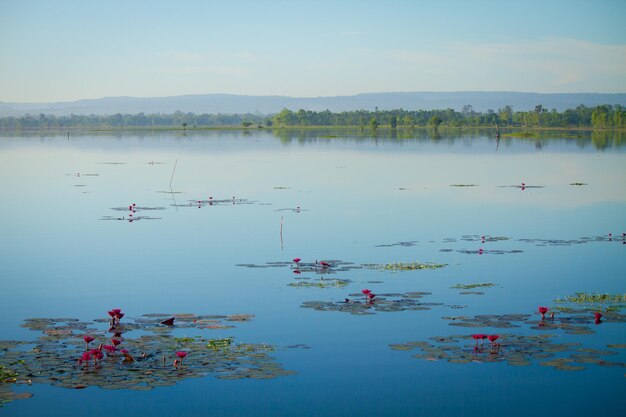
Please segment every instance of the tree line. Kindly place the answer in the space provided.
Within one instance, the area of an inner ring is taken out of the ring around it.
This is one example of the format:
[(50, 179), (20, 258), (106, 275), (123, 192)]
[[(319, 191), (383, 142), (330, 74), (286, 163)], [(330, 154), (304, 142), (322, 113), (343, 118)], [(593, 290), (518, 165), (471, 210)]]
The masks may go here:
[(320, 112), (301, 110), (295, 112), (285, 109), (271, 118), (271, 122), (277, 126), (356, 126), (376, 128), (381, 125), (386, 125), (392, 128), (400, 127), (435, 126), (443, 125), (450, 126), (492, 126), (496, 124), (500, 126), (535, 127), (582, 127), (605, 128), (626, 128), (626, 107), (619, 105), (603, 105), (592, 107), (580, 105), (574, 109), (569, 109), (559, 113), (555, 108), (549, 111), (539, 104), (531, 111), (513, 111), (512, 106), (505, 106), (497, 111), (491, 110), (484, 112), (474, 111), (472, 105), (466, 105), (459, 112), (452, 109), (438, 110), (418, 110), (414, 111), (402, 110), (369, 111), (363, 110), (332, 113), (328, 110)]
[(352, 126), (376, 128), (383, 125), (393, 128), (404, 127), (433, 126), (437, 127), (441, 125), (454, 127), (469, 126), (513, 126), (526, 128), (541, 127), (569, 127), (626, 128), (626, 107), (619, 105), (604, 105), (589, 107), (582, 105), (560, 112), (555, 109), (549, 110), (538, 104), (532, 111), (514, 111), (511, 106), (506, 106), (495, 111), (490, 109), (485, 112), (474, 111), (472, 105), (466, 105), (459, 111), (451, 109), (437, 110), (360, 110), (339, 112), (302, 110), (294, 111), (285, 108), (279, 113), (267, 116), (256, 114), (201, 114), (177, 112), (166, 114), (159, 113), (151, 114), (76, 115), (58, 116), (42, 114), (0, 118), (0, 129), (92, 128), (151, 127), (181, 127), (186, 128), (227, 126), (264, 127), (313, 126)]

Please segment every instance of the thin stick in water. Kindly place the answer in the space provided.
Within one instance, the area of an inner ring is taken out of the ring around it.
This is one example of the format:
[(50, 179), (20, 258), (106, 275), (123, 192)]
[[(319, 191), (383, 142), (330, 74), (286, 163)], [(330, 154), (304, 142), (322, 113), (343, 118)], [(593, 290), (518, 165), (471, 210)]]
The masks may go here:
[(176, 159), (174, 168), (173, 169), (173, 170), (171, 177), (170, 182), (169, 184), (171, 190), (171, 186), (175, 172), (177, 164), (177, 159)]

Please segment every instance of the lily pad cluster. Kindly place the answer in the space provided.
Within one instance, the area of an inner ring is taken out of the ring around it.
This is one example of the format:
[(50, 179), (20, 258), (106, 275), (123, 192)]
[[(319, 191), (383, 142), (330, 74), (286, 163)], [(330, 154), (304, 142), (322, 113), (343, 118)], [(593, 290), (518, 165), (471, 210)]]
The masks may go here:
[(254, 204), (253, 201), (242, 198), (237, 198), (235, 197), (223, 199), (216, 199), (209, 197), (208, 199), (200, 200), (188, 200), (188, 204), (172, 204), (172, 206), (179, 207), (194, 207), (198, 208), (212, 206), (238, 205), (243, 205)]
[[(523, 238), (517, 239), (514, 241), (525, 243), (533, 244), (537, 246), (567, 246), (579, 244), (584, 244), (592, 242), (609, 242), (626, 243), (626, 232), (615, 236), (610, 233), (604, 236), (582, 237), (575, 239), (553, 239)], [(494, 243), (512, 240), (510, 237), (502, 236), (478, 235), (464, 235), (459, 238), (445, 238), (439, 243), (449, 244), (456, 243), (460, 241), (481, 243), (483, 244), (490, 243)], [(522, 250), (514, 249), (505, 250), (487, 249), (482, 248), (478, 249), (463, 249), (459, 250), (447, 248), (441, 248), (441, 252), (455, 252), (470, 254), (495, 254), (518, 253), (524, 252)], [(375, 247), (394, 247), (398, 246), (409, 247), (417, 246), (420, 242), (416, 240), (410, 240), (408, 241), (403, 241), (387, 244), (379, 244)], [(438, 243), (433, 240), (428, 243)]]
[(493, 283), (473, 283), (469, 284), (457, 284), (451, 287), (453, 289), (462, 289), (466, 290), (469, 289), (482, 288), (486, 288), (495, 286), (495, 284)]
[(237, 264), (236, 266), (248, 268), (291, 268), (294, 273), (298, 274), (310, 272), (323, 275), (332, 274), (339, 272), (345, 272), (357, 269), (362, 269), (362, 267), (349, 262), (338, 260), (324, 260), (312, 262), (302, 262), (298, 257), (298, 262), (293, 261), (289, 262), (284, 261), (268, 262), (264, 264), (253, 264), (249, 263), (243, 264)]
[[(232, 327), (231, 323), (249, 321), (254, 317), (250, 315), (227, 315), (162, 314), (147, 314), (134, 320), (126, 320), (104, 318), (86, 322), (71, 318), (35, 318), (25, 320), (23, 327), (42, 333), (35, 341), (0, 341), (0, 366), (2, 381), (0, 388), (7, 383), (46, 383), (56, 386), (78, 389), (94, 386), (106, 389), (121, 389), (146, 390), (156, 387), (173, 385), (186, 378), (212, 375), (221, 379), (267, 379), (294, 374), (284, 369), (269, 355), (275, 348), (265, 344), (237, 343), (233, 337), (218, 339), (203, 336), (177, 337), (176, 332), (181, 329), (222, 329)], [(10, 394), (1, 394), (0, 399), (11, 399)]]
[(598, 304), (609, 307), (610, 306), (621, 308), (626, 307), (626, 294), (595, 293), (585, 293), (581, 292), (564, 298), (555, 300), (556, 303), (561, 304), (569, 303), (582, 304)]
[(306, 301), (300, 306), (303, 308), (310, 308), (319, 311), (334, 311), (348, 313), (355, 315), (370, 315), (382, 312), (396, 312), (408, 310), (414, 311), (425, 310), (429, 310), (434, 306), (444, 305), (441, 303), (425, 303), (420, 301), (423, 297), (432, 294), (427, 292), (387, 293), (386, 294), (370, 295), (363, 292), (363, 294), (349, 294), (349, 298), (345, 298), (344, 301)]
[(506, 363), (512, 366), (527, 366), (537, 363), (543, 366), (548, 366), (560, 371), (580, 371), (591, 365), (598, 366), (626, 368), (626, 362), (612, 361), (606, 358), (619, 353), (611, 350), (601, 350), (582, 347), (581, 343), (556, 343), (552, 341), (555, 335), (545, 334), (537, 335), (505, 334), (499, 336), (500, 343), (488, 345), (475, 343), (470, 335), (437, 336), (429, 338), (429, 341), (410, 342), (390, 345), (390, 349), (405, 351), (416, 350), (421, 351), (412, 357), (432, 361), (444, 360), (451, 363), (465, 364), (472, 363), (480, 364), (487, 363)]
[(364, 264), (363, 267), (370, 269), (376, 269), (396, 271), (423, 270), (424, 269), (438, 269), (447, 266), (447, 264), (430, 263), (412, 262), (395, 262), (397, 263), (379, 264)]
[(458, 293), (462, 295), (467, 295), (471, 294), (476, 295), (482, 295), (485, 293), (482, 291), (477, 291), (474, 289), (479, 289), (490, 288), (496, 285), (493, 283), (474, 283), (470, 284), (456, 284), (450, 288), (455, 289), (464, 290)]
[(306, 278), (301, 278), (298, 282), (294, 282), (287, 284), (289, 287), (302, 288), (342, 288), (346, 286), (353, 281), (346, 279), (324, 279), (323, 278), (311, 281)]
[(124, 207), (117, 207), (111, 208), (111, 210), (124, 212), (128, 213), (126, 215), (121, 217), (117, 216), (102, 216), (99, 220), (107, 220), (126, 221), (131, 222), (143, 220), (157, 220), (162, 218), (147, 216), (137, 215), (136, 212), (141, 211), (156, 211), (165, 210), (165, 207), (158, 207), (138, 206), (134, 203)]

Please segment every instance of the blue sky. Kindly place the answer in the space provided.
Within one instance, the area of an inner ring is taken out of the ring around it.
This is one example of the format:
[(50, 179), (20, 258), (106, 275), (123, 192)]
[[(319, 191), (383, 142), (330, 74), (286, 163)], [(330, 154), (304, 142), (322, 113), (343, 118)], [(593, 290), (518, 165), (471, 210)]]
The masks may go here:
[(0, 101), (31, 102), (63, 101), (110, 96), (159, 96), (212, 93), (306, 96), (349, 95), (366, 92), (414, 91), (626, 92), (626, 0), (462, 1), (296, 1), (231, 0), (227, 1), (79, 1), (0, 0)]

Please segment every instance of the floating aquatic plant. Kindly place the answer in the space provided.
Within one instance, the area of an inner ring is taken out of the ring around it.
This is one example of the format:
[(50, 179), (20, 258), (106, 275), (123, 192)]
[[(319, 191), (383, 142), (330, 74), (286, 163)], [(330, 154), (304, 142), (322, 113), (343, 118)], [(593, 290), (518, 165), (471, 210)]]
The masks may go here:
[(451, 287), (453, 289), (466, 289), (483, 288), (492, 287), (496, 285), (497, 284), (491, 283), (474, 283), (470, 284), (457, 284)]
[[(404, 351), (417, 350), (421, 352), (412, 356), (416, 358), (432, 361), (444, 360), (450, 363), (462, 364), (467, 363), (506, 363), (512, 366), (529, 366), (535, 364), (552, 367), (557, 370), (566, 371), (575, 371), (582, 370), (591, 365), (617, 367), (626, 368), (626, 363), (606, 360), (602, 357), (618, 354), (613, 351), (584, 348), (580, 343), (555, 343), (550, 340), (555, 336), (549, 334), (533, 335), (512, 334), (492, 335), (474, 334), (476, 335), (459, 335), (430, 337), (428, 341), (409, 342), (389, 345), (392, 350)], [(482, 340), (485, 335), (492, 343), (486, 348), (478, 344), (478, 340)], [(495, 341), (501, 339), (500, 343)], [(474, 339), (475, 343), (470, 342)]]
[(481, 248), (477, 249), (465, 249), (457, 250), (456, 252), (464, 254), (477, 254), (481, 255), (485, 254), (492, 254), (497, 255), (510, 254), (523, 253), (523, 250), (506, 250), (490, 249), (486, 249)]
[(376, 247), (392, 247), (397, 246), (408, 247), (415, 246), (420, 242), (418, 241), (401, 241), (396, 243), (388, 244), (384, 244), (376, 245)]
[(378, 269), (396, 271), (421, 270), (426, 269), (438, 269), (447, 266), (447, 264), (430, 263), (410, 262), (396, 262), (398, 263), (380, 264), (364, 264), (363, 267), (370, 269)]
[(303, 273), (310, 272), (323, 275), (349, 271), (355, 269), (359, 269), (363, 268), (352, 263), (339, 260), (326, 260), (311, 262), (304, 262), (299, 258), (298, 262), (293, 261), (289, 262), (285, 261), (269, 262), (262, 264), (237, 264), (236, 266), (251, 268), (282, 268), (286, 267), (295, 268), (294, 271), (299, 271), (299, 273)]
[[(25, 320), (24, 327), (42, 333), (34, 342), (0, 341), (0, 362), (2, 381), (0, 388), (7, 382), (22, 382), (45, 383), (68, 388), (81, 388), (96, 386), (106, 389), (123, 389), (144, 390), (159, 386), (173, 385), (179, 381), (191, 377), (210, 375), (223, 379), (238, 379), (243, 378), (266, 379), (289, 375), (294, 372), (285, 370), (267, 354), (274, 348), (264, 344), (235, 343), (233, 338), (223, 339), (211, 339), (200, 336), (190, 337), (177, 337), (174, 333), (182, 329), (213, 329), (225, 322), (237, 322), (250, 321), (254, 316), (245, 314), (230, 315), (158, 314), (148, 314), (136, 319), (124, 318), (124, 323), (119, 322), (123, 313), (114, 309), (110, 319), (101, 318), (90, 322), (84, 322), (71, 318), (35, 318)], [(85, 350), (90, 342), (101, 343), (101, 348)], [(168, 317), (174, 317), (177, 321), (169, 326), (161, 324)], [(0, 401), (9, 397), (0, 390)], [(121, 344), (123, 339), (124, 349), (119, 350), (116, 346)], [(32, 349), (23, 349), (28, 345), (35, 345)], [(11, 365), (11, 372), (4, 370)], [(136, 331), (136, 338), (130, 335)], [(84, 338), (86, 332), (91, 336)]]
[[(349, 294), (350, 298), (346, 298), (342, 301), (306, 301), (300, 306), (303, 308), (311, 308), (318, 311), (333, 311), (344, 312), (356, 315), (370, 315), (379, 312), (396, 312), (410, 310), (416, 311), (421, 310), (429, 310), (434, 306), (444, 305), (441, 303), (424, 303), (420, 301), (421, 298), (432, 293), (424, 292), (388, 293), (373, 295), (370, 290), (365, 290), (360, 294)], [(361, 299), (365, 294), (365, 300)]]
[(601, 303), (599, 304), (614, 305), (626, 305), (626, 293), (622, 294), (598, 293), (588, 293), (580, 292), (573, 295), (555, 300), (556, 303), (594, 304)]
[(256, 202), (241, 198), (237, 198), (233, 196), (232, 198), (220, 199), (215, 199), (212, 197), (205, 199), (188, 200), (188, 204), (172, 204), (172, 206), (177, 207), (192, 207), (199, 208), (211, 206), (238, 205), (244, 205), (253, 204)]
[(449, 186), (454, 187), (475, 187), (479, 185), (475, 184), (452, 184)]
[(18, 376), (17, 372), (14, 371), (10, 369), (7, 369), (4, 365), (0, 365), (0, 384), (12, 383), (16, 382), (16, 377)]
[(346, 286), (353, 281), (346, 279), (320, 279), (313, 282), (303, 281), (286, 284), (290, 287), (303, 288), (341, 288)]
[[(0, 409), (5, 404), (18, 399), (24, 399), (32, 397), (32, 393), (22, 392), (18, 393), (11, 391), (11, 386), (16, 382), (18, 377), (18, 373), (0, 364)], [(19, 366), (19, 363), (14, 364)]]

